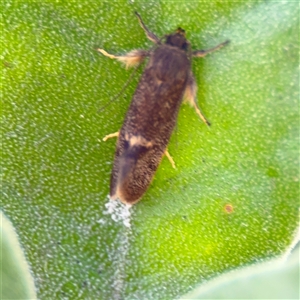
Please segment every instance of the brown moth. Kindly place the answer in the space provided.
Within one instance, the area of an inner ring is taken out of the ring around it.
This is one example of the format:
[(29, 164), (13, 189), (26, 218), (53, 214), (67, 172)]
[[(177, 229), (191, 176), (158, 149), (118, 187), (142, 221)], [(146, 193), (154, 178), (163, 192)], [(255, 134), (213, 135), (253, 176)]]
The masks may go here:
[(191, 69), (191, 57), (202, 57), (226, 45), (230, 41), (226, 41), (211, 49), (191, 51), (190, 44), (185, 37), (185, 31), (179, 27), (174, 34), (165, 35), (161, 40), (145, 26), (139, 14), (135, 13), (143, 30), (145, 31), (147, 38), (157, 45), (154, 50), (134, 50), (122, 56), (111, 55), (101, 48), (97, 50), (104, 55), (122, 62), (129, 66), (139, 64), (146, 58), (150, 58), (142, 75), (135, 92), (120, 132), (106, 136), (104, 140), (114, 136), (118, 137), (110, 185), (110, 196), (112, 200), (118, 199), (127, 204), (133, 204), (139, 201), (149, 186), (163, 156), (167, 155), (174, 167), (176, 166), (166, 150), (169, 140), (176, 123), (178, 112), (183, 99), (189, 101), (203, 121), (208, 125), (210, 124), (201, 113), (196, 102), (196, 84)]

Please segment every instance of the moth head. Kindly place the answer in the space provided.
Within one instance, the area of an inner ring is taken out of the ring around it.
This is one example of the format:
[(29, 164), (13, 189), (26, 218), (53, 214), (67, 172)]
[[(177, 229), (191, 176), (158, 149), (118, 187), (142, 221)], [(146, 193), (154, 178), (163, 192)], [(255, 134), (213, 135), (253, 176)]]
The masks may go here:
[(176, 47), (177, 47), (183, 50), (187, 50), (188, 48), (189, 43), (188, 42), (186, 39), (185, 34), (185, 30), (179, 27), (174, 33), (166, 36), (166, 44)]

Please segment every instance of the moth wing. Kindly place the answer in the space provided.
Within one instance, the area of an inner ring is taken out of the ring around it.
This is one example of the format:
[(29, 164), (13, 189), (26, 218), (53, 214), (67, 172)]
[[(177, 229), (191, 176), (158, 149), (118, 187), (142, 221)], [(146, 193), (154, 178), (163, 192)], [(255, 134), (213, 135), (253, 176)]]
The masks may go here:
[(135, 145), (125, 150), (117, 159), (113, 168), (118, 171), (112, 173), (111, 188), (111, 198), (114, 199), (119, 198), (122, 202), (132, 204), (138, 201), (142, 197), (152, 180), (154, 174), (162, 158), (164, 151), (162, 151), (156, 147), (147, 147), (139, 145)]

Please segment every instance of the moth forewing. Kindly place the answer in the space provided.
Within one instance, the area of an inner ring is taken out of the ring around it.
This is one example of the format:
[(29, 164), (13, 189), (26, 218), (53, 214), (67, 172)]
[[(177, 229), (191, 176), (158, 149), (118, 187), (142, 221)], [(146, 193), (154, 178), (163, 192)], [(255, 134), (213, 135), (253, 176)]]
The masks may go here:
[[(224, 46), (226, 42), (208, 50), (198, 50), (191, 52), (189, 43), (186, 39), (184, 29), (178, 28), (176, 32), (165, 36), (164, 43), (145, 26), (140, 16), (136, 13), (140, 24), (149, 39), (158, 46), (153, 50), (134, 50), (123, 56), (112, 55), (101, 49), (97, 50), (104, 55), (118, 60), (129, 66), (142, 62), (148, 56), (149, 60), (142, 75), (134, 94), (123, 124), (119, 133), (104, 137), (118, 136), (114, 161), (110, 184), (110, 199), (118, 199), (127, 204), (133, 204), (139, 201), (149, 186), (164, 154), (166, 153), (169, 140), (176, 123), (179, 108), (184, 98), (190, 102), (198, 114), (205, 123), (209, 124), (199, 110), (196, 100), (196, 84), (191, 69), (191, 56), (201, 57)], [(173, 167), (175, 165), (170, 158)]]

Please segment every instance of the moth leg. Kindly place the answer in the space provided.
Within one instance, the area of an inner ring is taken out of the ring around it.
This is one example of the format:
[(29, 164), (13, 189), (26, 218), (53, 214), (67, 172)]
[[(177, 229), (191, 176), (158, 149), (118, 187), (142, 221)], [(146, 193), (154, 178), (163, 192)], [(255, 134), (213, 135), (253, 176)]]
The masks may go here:
[(98, 48), (97, 51), (108, 57), (112, 59), (116, 59), (126, 65), (126, 68), (134, 66), (142, 62), (145, 58), (149, 56), (149, 51), (143, 50), (133, 50), (122, 56), (114, 55), (107, 52), (103, 49)]
[(192, 56), (197, 57), (203, 57), (210, 53), (214, 52), (214, 51), (218, 50), (226, 45), (231, 41), (227, 40), (225, 42), (221, 43), (218, 45), (210, 49), (204, 50), (196, 50), (192, 52)]
[(111, 138), (116, 137), (120, 136), (119, 135), (119, 131), (111, 134), (106, 135), (102, 140), (105, 141), (106, 141)]
[(156, 44), (160, 44), (160, 40), (159, 39), (154, 33), (150, 32), (148, 28), (146, 26), (142, 20), (141, 16), (136, 12), (135, 13), (138, 19), (140, 25), (145, 32), (148, 39), (152, 41), (152, 42)]
[(166, 154), (166, 156), (170, 162), (173, 168), (176, 169), (176, 166), (174, 161), (170, 154), (169, 153), (167, 148), (164, 153), (165, 156)]
[(196, 112), (198, 115), (206, 125), (210, 126), (211, 125), (210, 123), (204, 116), (201, 112), (196, 100), (196, 96), (197, 88), (195, 80), (191, 72), (188, 79), (187, 85), (184, 92), (184, 97), (183, 95), (184, 100), (188, 102), (193, 106), (196, 111)]

